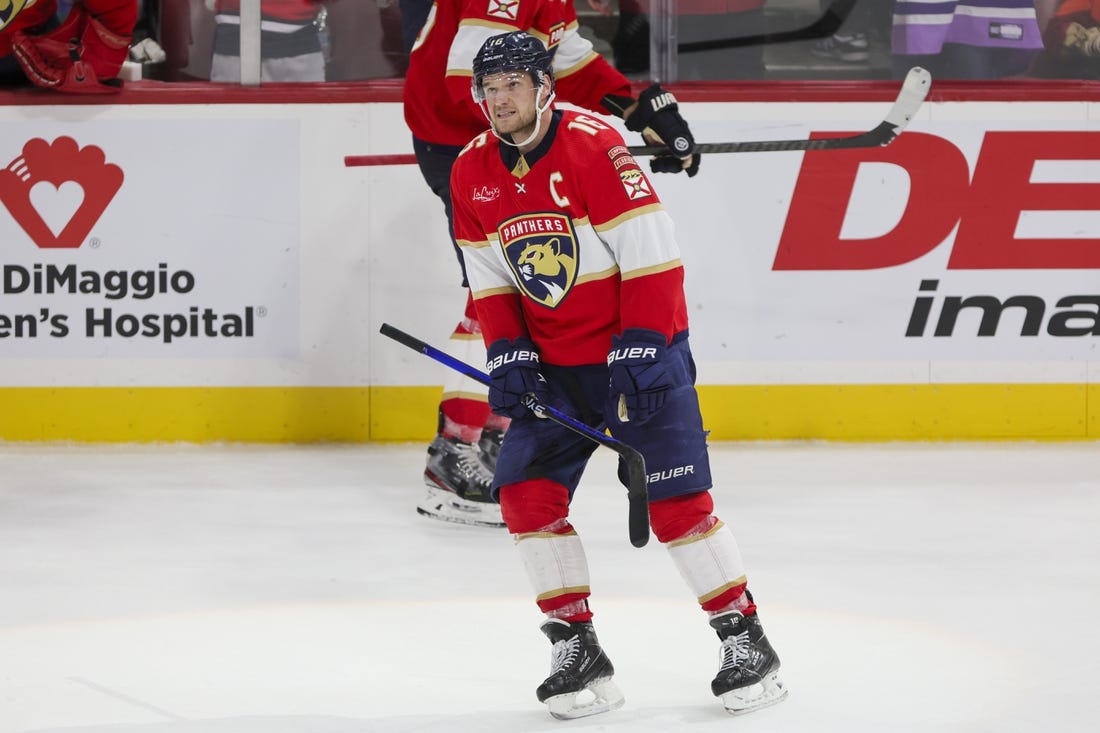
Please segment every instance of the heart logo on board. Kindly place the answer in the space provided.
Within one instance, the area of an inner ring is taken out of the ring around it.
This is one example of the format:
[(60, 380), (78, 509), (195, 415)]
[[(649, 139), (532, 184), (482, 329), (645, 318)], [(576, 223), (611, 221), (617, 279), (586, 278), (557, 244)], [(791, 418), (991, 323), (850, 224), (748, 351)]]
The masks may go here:
[(108, 162), (102, 149), (92, 145), (81, 148), (71, 137), (59, 137), (52, 144), (38, 138), (27, 141), (21, 154), (0, 172), (0, 201), (39, 248), (79, 248), (122, 186), (124, 175), (121, 168)]

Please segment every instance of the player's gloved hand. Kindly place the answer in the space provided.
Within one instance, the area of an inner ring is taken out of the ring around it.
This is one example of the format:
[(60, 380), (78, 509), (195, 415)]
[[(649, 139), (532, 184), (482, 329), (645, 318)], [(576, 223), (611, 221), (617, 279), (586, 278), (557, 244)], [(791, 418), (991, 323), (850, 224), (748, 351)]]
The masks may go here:
[(1086, 27), (1074, 21), (1067, 25), (1063, 42), (1065, 48), (1072, 53), (1088, 57), (1100, 55), (1100, 29), (1094, 26)]
[(1100, 28), (1094, 27), (1088, 28), (1088, 41), (1084, 49), (1084, 55), (1090, 57), (1095, 57), (1100, 56)]
[(624, 120), (627, 129), (641, 133), (650, 144), (662, 144), (669, 148), (670, 153), (656, 156), (650, 162), (651, 171), (657, 173), (685, 171), (690, 178), (698, 172), (701, 156), (694, 153), (696, 143), (686, 122), (679, 113), (677, 101), (673, 95), (656, 84), (652, 84), (639, 97), (636, 108)]
[(40, 35), (31, 35), (19, 30), (12, 35), (12, 52), (28, 79), (36, 85), (62, 92), (93, 94), (116, 93), (120, 88), (113, 83), (127, 57), (138, 10), (136, 3), (115, 3), (117, 12), (104, 12), (97, 17), (92, 15), (83, 4), (74, 5), (66, 19), (58, 28)]
[(130, 60), (139, 63), (153, 63), (151, 64), (163, 63), (167, 58), (166, 53), (160, 45), (152, 38), (146, 38), (130, 46), (129, 55)]
[(608, 356), (608, 363), (610, 370), (610, 395), (620, 422), (645, 422), (664, 405), (667, 396), (673, 385), (666, 366), (667, 340), (663, 334), (648, 329), (631, 328), (625, 330), (621, 337), (613, 336), (611, 349)]
[(521, 337), (511, 341), (501, 338), (488, 347), (486, 370), (490, 377), (488, 400), (492, 412), (514, 418), (520, 418), (532, 411), (527, 407), (528, 395), (533, 394), (541, 403), (548, 404), (552, 399), (545, 379), (539, 370), (540, 365), (538, 352), (528, 338)]

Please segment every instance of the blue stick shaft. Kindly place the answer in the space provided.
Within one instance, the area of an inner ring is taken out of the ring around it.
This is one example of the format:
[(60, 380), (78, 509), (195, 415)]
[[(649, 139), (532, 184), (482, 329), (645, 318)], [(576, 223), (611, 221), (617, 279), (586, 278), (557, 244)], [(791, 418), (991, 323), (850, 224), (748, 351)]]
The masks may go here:
[[(444, 364), (468, 377), (488, 386), (491, 380), (484, 372), (388, 324), (382, 324), (381, 333)], [(621, 443), (602, 432), (598, 431), (553, 407), (540, 402), (531, 395), (531, 410), (537, 412), (541, 412), (555, 421), (585, 435), (595, 441), (605, 445), (621, 445)]]
[[(617, 452), (625, 464), (628, 477), (629, 525), (631, 542), (636, 547), (642, 547), (647, 543), (649, 535), (649, 524), (647, 479), (644, 458), (640, 452), (608, 435), (552, 407), (539, 402), (534, 394), (528, 394), (527, 405), (532, 411)], [(429, 357), (482, 384), (489, 385), (490, 379), (484, 372), (388, 324), (383, 324), (379, 332)]]

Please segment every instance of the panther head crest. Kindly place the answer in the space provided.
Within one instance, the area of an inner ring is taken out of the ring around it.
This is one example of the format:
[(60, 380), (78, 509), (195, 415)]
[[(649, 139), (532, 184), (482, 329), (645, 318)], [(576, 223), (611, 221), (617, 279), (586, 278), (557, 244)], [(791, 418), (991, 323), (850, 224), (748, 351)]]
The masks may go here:
[(528, 280), (538, 276), (552, 280), (557, 278), (572, 265), (574, 259), (561, 252), (561, 244), (558, 238), (554, 238), (542, 243), (528, 243), (517, 258), (517, 266), (524, 278)]
[(556, 304), (571, 285), (576, 269), (576, 259), (563, 251), (560, 240), (555, 237), (544, 242), (527, 243), (516, 258), (515, 263), (516, 268), (532, 295), (546, 304)]

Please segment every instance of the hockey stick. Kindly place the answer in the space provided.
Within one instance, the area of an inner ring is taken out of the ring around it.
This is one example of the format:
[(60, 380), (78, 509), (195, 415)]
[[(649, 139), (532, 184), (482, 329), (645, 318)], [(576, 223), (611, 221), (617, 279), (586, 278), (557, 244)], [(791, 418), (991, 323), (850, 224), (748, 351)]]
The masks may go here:
[[(931, 74), (921, 67), (914, 67), (909, 70), (894, 104), (882, 122), (869, 131), (852, 136), (827, 138), (713, 143), (697, 143), (695, 149), (699, 154), (830, 150), (857, 148), (880, 147), (888, 145), (903, 131), (916, 113), (928, 94), (931, 84)], [(345, 155), (345, 167), (411, 164), (417, 162), (411, 153), (394, 155)], [(627, 146), (632, 155), (656, 155), (669, 152), (664, 146)]]
[(398, 153), (395, 155), (344, 155), (344, 167), (353, 167), (361, 165), (411, 165), (416, 163), (416, 155), (409, 153)]
[[(644, 458), (637, 450), (540, 401), (532, 392), (525, 396), (525, 404), (531, 411), (618, 453), (625, 467), (627, 478), (628, 508), (628, 528), (632, 545), (639, 548), (647, 544), (649, 537), (649, 514), (646, 470)], [(481, 371), (384, 322), (380, 330), (382, 334), (451, 368), (472, 379), (486, 385), (490, 383), (489, 377)]]
[(345, 156), (345, 167), (370, 166), (380, 166), (414, 164), (417, 162), (414, 154), (386, 154), (382, 155), (353, 155)]
[[(858, 0), (834, 0), (821, 17), (809, 25), (802, 28), (771, 33), (765, 33), (727, 39), (692, 42), (677, 44), (677, 52), (682, 53), (690, 53), (699, 51), (734, 48), (818, 39), (834, 35), (845, 21)], [(862, 0), (867, 3), (872, 0)]]
[[(931, 73), (920, 67), (914, 67), (909, 70), (894, 104), (882, 122), (869, 131), (852, 136), (827, 138), (717, 143), (696, 143), (695, 150), (699, 153), (725, 153), (828, 150), (888, 146), (907, 126), (927, 96), (931, 83)], [(630, 146), (629, 151), (635, 155), (654, 155), (670, 152), (663, 146)]]

